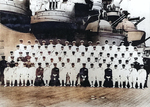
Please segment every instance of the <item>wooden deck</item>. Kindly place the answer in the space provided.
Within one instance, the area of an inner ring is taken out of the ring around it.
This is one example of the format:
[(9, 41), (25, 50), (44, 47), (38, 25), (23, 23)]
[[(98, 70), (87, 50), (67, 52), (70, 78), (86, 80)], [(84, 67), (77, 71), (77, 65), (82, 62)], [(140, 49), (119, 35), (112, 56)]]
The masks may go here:
[[(143, 89), (145, 90), (139, 89), (128, 89), (122, 88), (124, 89), (114, 88), (100, 88), (80, 87), (4, 87), (0, 86), (0, 107), (49, 107), (150, 107), (150, 90), (149, 88)], [(93, 97), (96, 99), (91, 99), (91, 97)]]

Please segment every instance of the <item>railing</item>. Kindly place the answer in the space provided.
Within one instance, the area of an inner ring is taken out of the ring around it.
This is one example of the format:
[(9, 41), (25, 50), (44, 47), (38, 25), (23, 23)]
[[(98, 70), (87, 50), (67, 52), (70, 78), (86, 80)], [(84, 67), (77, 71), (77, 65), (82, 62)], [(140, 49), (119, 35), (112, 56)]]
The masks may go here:
[[(41, 16), (45, 17), (43, 16), (62, 16), (67, 18), (71, 18), (71, 12), (60, 11), (56, 10), (55, 11), (53, 10), (49, 10), (51, 11), (46, 11), (38, 12), (37, 14), (37, 18), (41, 17)], [(46, 13), (45, 14), (45, 12), (46, 12)]]

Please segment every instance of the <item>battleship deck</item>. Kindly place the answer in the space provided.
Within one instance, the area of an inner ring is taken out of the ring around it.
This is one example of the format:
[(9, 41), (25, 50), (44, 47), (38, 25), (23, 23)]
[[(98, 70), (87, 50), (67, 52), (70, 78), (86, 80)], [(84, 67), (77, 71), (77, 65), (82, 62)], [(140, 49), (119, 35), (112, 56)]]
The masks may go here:
[[(0, 103), (1, 107), (10, 107), (8, 106), (15, 107), (21, 107), (19, 106), (28, 107), (77, 107), (150, 107), (150, 98), (149, 96), (150, 92), (148, 88), (144, 89), (145, 90), (139, 89), (128, 89), (122, 88), (124, 89), (114, 88), (100, 88), (80, 87), (4, 87), (0, 86)], [(94, 100), (91, 99), (91, 96), (95, 96), (96, 99)]]

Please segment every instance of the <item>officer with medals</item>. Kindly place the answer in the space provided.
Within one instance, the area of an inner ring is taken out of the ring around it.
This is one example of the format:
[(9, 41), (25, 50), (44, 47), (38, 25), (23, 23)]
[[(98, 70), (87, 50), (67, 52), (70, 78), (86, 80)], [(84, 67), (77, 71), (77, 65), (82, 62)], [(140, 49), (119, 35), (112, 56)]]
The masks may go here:
[(105, 69), (105, 73), (104, 77), (105, 79), (104, 86), (107, 87), (112, 87), (113, 83), (112, 85), (112, 69), (110, 69), (110, 64), (107, 64), (107, 68)]
[(43, 74), (44, 70), (41, 66), (41, 63), (38, 63), (38, 67), (39, 66), (36, 70), (36, 77), (35, 82), (35, 86), (43, 86), (44, 85), (43, 78)]
[(83, 67), (81, 68), (79, 73), (80, 77), (80, 82), (81, 86), (85, 86), (83, 87), (89, 86), (88, 75), (88, 68), (87, 70), (86, 65), (87, 64), (83, 63)]
[(59, 86), (60, 85), (59, 78), (59, 68), (57, 68), (57, 63), (54, 63), (54, 67), (51, 72), (51, 78), (50, 85), (55, 86)]

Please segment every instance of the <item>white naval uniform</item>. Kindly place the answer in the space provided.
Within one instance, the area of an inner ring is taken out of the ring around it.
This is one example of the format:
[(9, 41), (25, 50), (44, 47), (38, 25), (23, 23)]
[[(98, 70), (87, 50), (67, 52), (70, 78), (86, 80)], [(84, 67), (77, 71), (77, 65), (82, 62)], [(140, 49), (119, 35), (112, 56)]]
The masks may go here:
[(15, 50), (14, 52), (14, 56), (16, 59), (20, 56), (19, 53), (20, 52), (22, 51), (19, 50)]
[(86, 63), (87, 61), (87, 57), (85, 56), (81, 56), (80, 59), (81, 64), (82, 63)]
[(27, 84), (28, 76), (28, 72), (29, 72), (27, 67), (23, 67), (18, 69), (20, 73), (21, 81), (22, 86), (23, 86), (23, 82), (25, 79), (25, 87)]
[(123, 54), (126, 50), (126, 47), (123, 45), (120, 46), (120, 50)]
[(65, 45), (64, 47), (64, 51), (66, 51), (66, 53), (69, 49), (69, 45)]
[(76, 50), (77, 46), (75, 45), (74, 44), (71, 48), (71, 50), (76, 52)]
[(26, 49), (22, 51), (22, 56), (24, 57), (28, 55), (25, 53), (30, 52)]
[(48, 50), (50, 50), (50, 52), (53, 48), (53, 44), (49, 44), (48, 46)]
[[(96, 50), (98, 53), (101, 52), (102, 47), (100, 45), (96, 45)], [(92, 51), (93, 51), (93, 50), (92, 49)]]
[[(30, 87), (31, 85), (34, 86), (36, 75), (36, 67), (30, 67), (28, 70), (29, 75), (29, 79), (28, 77), (30, 83)], [(31, 82), (33, 79), (33, 83)]]
[(17, 80), (17, 85), (19, 85), (20, 80), (19, 82), (20, 78), (20, 68), (18, 67), (13, 67), (12, 71), (13, 69), (13, 87), (15, 83), (15, 80)]
[(133, 51), (133, 57), (138, 57), (138, 55), (137, 51)]
[(84, 45), (80, 45), (79, 47), (79, 51), (80, 53), (85, 52), (85, 46)]
[(77, 58), (76, 55), (72, 55), (71, 57), (70, 55), (70, 63), (76, 63), (77, 62)]
[(64, 66), (65, 67), (61, 67), (60, 69), (59, 76), (60, 74), (59, 81), (60, 79), (60, 84), (62, 87), (62, 82), (64, 79), (64, 85), (66, 82), (66, 76), (68, 69)]
[(47, 46), (43, 44), (43, 46), (42, 44), (40, 49), (43, 51), (45, 50), (45, 46)]
[(121, 73), (118, 68), (113, 68), (112, 71), (113, 84), (114, 87), (117, 80), (118, 83), (118, 87), (120, 87), (120, 73)]
[(27, 51), (30, 52), (32, 48), (31, 49), (31, 45), (27, 45)]
[(63, 46), (59, 43), (57, 44), (56, 45), (56, 51), (60, 51), (61, 50), (61, 46)]
[(119, 48), (115, 45), (112, 45), (112, 51), (114, 51), (115, 53), (119, 50), (116, 49)]
[(101, 67), (97, 67), (95, 70), (97, 83), (98, 85), (97, 87), (101, 86), (99, 84), (99, 81), (101, 81), (101, 85), (103, 88), (104, 80), (104, 69)]
[[(67, 74), (69, 74), (71, 86), (74, 85), (75, 86), (77, 74), (76, 67), (72, 67), (69, 69), (69, 73)], [(74, 84), (71, 83), (74, 81)]]
[(41, 67), (44, 68), (46, 67), (46, 61), (43, 60), (41, 63)]
[(93, 63), (95, 62), (95, 56), (93, 55), (94, 56), (90, 56), (90, 62)]
[(34, 44), (34, 50), (37, 51), (38, 49), (39, 44)]
[(134, 51), (134, 47), (131, 45), (129, 45), (128, 48), (130, 53), (132, 53)]
[(26, 45), (22, 44), (19, 44), (20, 49), (19, 47), (19, 49), (20, 51), (24, 51), (24, 46)]
[[(89, 53), (93, 52), (93, 46), (89, 45), (91, 46), (88, 46), (88, 51)], [(97, 49), (97, 48), (96, 47), (96, 49)]]
[(4, 85), (7, 86), (7, 80), (9, 80), (9, 83), (11, 87), (11, 83), (13, 74), (13, 69), (9, 67), (6, 67), (4, 70)]
[(97, 70), (93, 67), (94, 68), (89, 68), (88, 71), (89, 80), (91, 87), (94, 87), (95, 83), (96, 71)]
[(136, 69), (134, 68), (130, 68), (129, 71), (130, 71), (129, 76), (129, 83), (130, 87), (132, 87), (132, 83), (133, 81), (133, 86), (135, 89), (136, 82), (138, 78), (138, 73)]
[(122, 88), (123, 88), (123, 83), (124, 81), (126, 86), (128, 81), (129, 71), (128, 70), (124, 68), (125, 69), (121, 68), (123, 69), (120, 69), (120, 74), (119, 72), (120, 76), (120, 80)]
[(49, 86), (50, 77), (51, 73), (51, 71), (50, 67), (45, 67), (44, 70), (43, 75), (43, 79), (46, 86)]
[(141, 82), (142, 84), (142, 88), (144, 88), (144, 84), (146, 79), (147, 73), (145, 69), (139, 69), (138, 72), (138, 85), (139, 87)]

